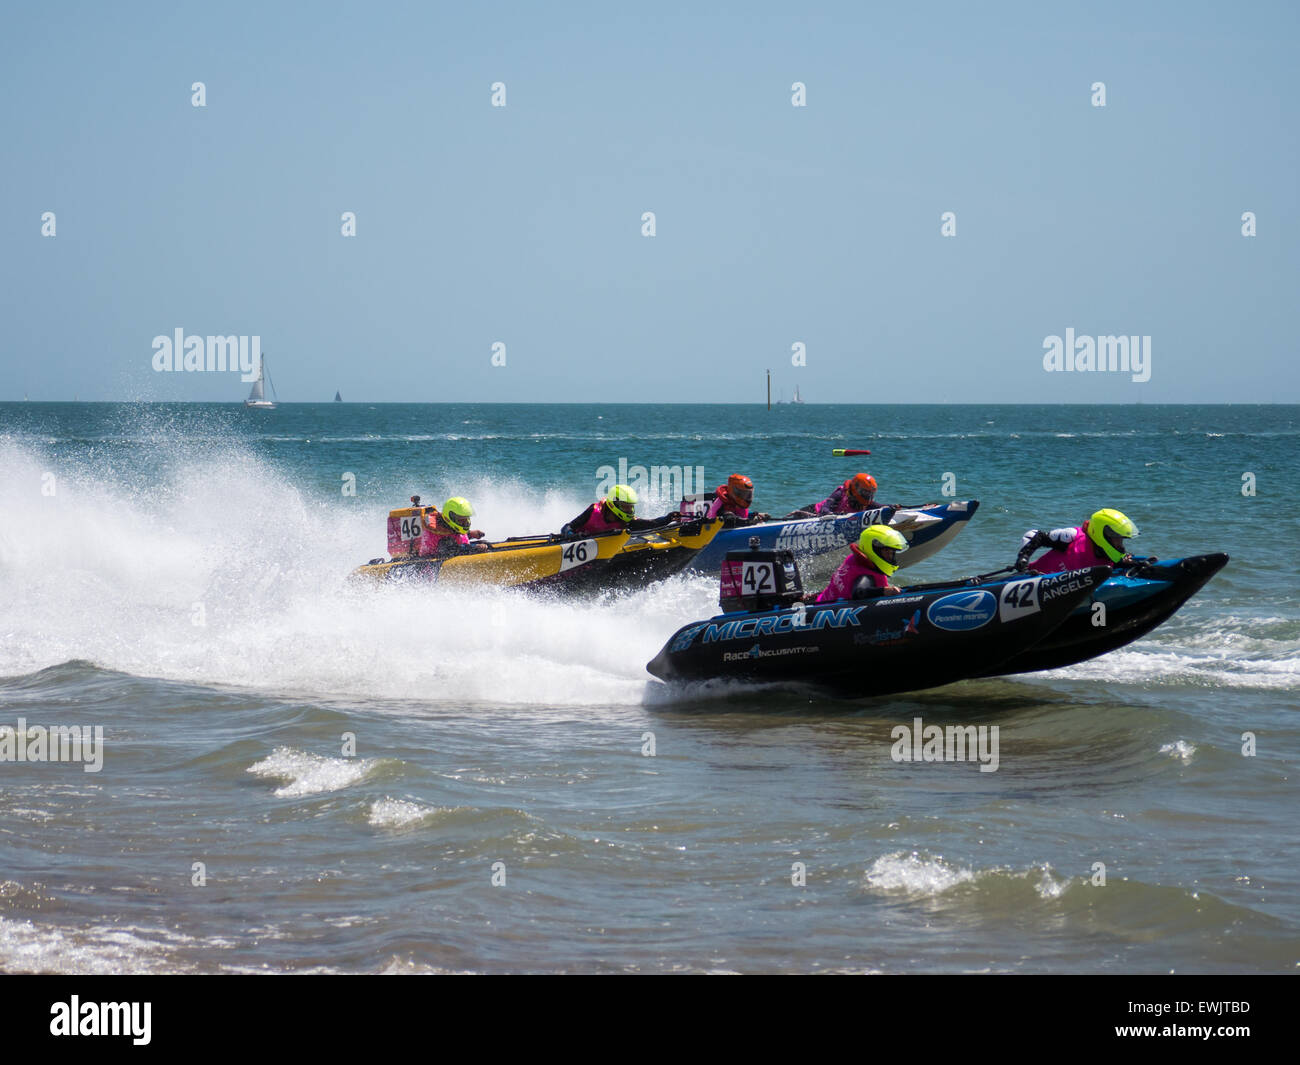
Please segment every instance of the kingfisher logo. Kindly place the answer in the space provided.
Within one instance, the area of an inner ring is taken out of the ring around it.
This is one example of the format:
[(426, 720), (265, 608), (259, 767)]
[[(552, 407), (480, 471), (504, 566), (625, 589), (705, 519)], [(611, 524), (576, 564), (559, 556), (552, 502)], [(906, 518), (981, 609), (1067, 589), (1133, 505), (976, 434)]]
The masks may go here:
[(988, 623), (997, 613), (997, 597), (985, 590), (957, 593), (943, 597), (930, 605), (927, 610), (927, 619), (937, 627), (949, 631), (966, 631), (979, 628)]
[(919, 625), (921, 612), (919, 607), (906, 622), (898, 629), (877, 629), (873, 634), (861, 633), (855, 633), (854, 644), (865, 644), (875, 646), (887, 646), (903, 642), (909, 637), (919, 634)]

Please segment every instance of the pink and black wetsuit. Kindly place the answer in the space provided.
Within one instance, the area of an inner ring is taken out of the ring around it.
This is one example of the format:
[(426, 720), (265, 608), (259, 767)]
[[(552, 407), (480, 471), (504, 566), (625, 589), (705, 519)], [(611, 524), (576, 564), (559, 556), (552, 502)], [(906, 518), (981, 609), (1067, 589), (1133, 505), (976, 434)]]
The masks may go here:
[(425, 525), (418, 541), (417, 554), (421, 557), (436, 557), (443, 558), (462, 553), (470, 544), (470, 538), (465, 534), (457, 533), (445, 527), (440, 520)]
[(873, 499), (870, 503), (863, 505), (852, 497), (848, 489), (851, 482), (847, 481), (840, 485), (826, 498), (819, 502), (809, 504), (787, 515), (788, 520), (825, 514), (845, 514), (885, 507)]
[(815, 599), (816, 604), (851, 598), (855, 586), (862, 577), (869, 578), (874, 587), (882, 591), (889, 586), (888, 577), (883, 573), (853, 545), (848, 555), (835, 572), (826, 588)]
[(1062, 528), (1046, 532), (1036, 529), (1025, 532), (1019, 554), (1020, 559), (1027, 558), (1028, 554), (1041, 547), (1051, 548), (1046, 553), (1028, 564), (1028, 569), (1037, 573), (1046, 574), (1083, 569), (1099, 565), (1110, 566), (1114, 564), (1086, 533), (1086, 526), (1072, 528)]
[(812, 512), (818, 515), (825, 513), (840, 514), (852, 512), (855, 508), (851, 496), (847, 490), (847, 482), (837, 487), (827, 498), (813, 505)]
[(749, 520), (749, 508), (739, 506), (719, 491), (710, 503), (705, 514), (706, 520), (713, 520), (721, 515), (727, 524), (745, 522)]
[(627, 522), (611, 512), (607, 512), (603, 501), (598, 501), (587, 508), (578, 516), (562, 528), (561, 535), (567, 536), (578, 535), (587, 535), (615, 531), (640, 531), (661, 526), (667, 519), (637, 519)]

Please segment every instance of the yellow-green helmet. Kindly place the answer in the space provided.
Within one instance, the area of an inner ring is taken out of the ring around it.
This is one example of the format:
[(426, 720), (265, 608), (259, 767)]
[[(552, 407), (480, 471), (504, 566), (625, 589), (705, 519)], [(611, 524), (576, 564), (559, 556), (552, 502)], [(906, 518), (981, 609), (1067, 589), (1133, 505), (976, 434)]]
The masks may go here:
[(635, 518), (635, 512), (637, 501), (637, 496), (634, 490), (628, 486), (619, 484), (613, 487), (605, 498), (604, 503), (605, 508), (623, 521), (630, 522)]
[(1120, 511), (1108, 508), (1097, 511), (1087, 521), (1087, 534), (1112, 562), (1119, 562), (1127, 552), (1123, 540), (1139, 535), (1139, 530), (1135, 523)]
[(473, 513), (470, 503), (464, 497), (451, 497), (445, 503), (441, 512), (444, 519), (449, 526), (461, 534), (465, 534), (469, 532), (470, 519)]
[(864, 529), (853, 549), (871, 561), (887, 576), (891, 575), (898, 569), (897, 554), (908, 549), (908, 543), (902, 533), (885, 525), (876, 524)]

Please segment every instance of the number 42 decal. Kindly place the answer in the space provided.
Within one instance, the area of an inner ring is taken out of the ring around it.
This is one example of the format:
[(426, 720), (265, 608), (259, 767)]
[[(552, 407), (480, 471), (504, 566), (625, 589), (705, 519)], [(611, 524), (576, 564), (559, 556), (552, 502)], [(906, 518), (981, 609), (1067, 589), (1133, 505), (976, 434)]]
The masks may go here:
[(771, 563), (760, 563), (744, 562), (742, 569), (742, 587), (744, 594), (752, 595), (775, 592), (775, 577), (774, 568)]
[(1002, 621), (1038, 612), (1041, 608), (1037, 589), (1042, 578), (1033, 578), (1028, 580), (1010, 582), (1004, 586), (1000, 597), (999, 616)]

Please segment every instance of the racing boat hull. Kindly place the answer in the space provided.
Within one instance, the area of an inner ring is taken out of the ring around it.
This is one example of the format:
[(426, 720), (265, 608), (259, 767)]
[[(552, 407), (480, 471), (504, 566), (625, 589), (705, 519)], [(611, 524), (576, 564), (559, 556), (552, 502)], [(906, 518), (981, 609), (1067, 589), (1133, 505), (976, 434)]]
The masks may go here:
[(376, 580), (419, 580), (454, 586), (487, 585), (561, 591), (567, 594), (598, 590), (636, 588), (682, 571), (702, 547), (706, 546), (723, 526), (720, 520), (709, 522), (696, 521), (638, 533), (612, 532), (568, 539), (555, 536), (523, 537), (488, 544), (489, 550), (467, 552), (442, 559), (433, 557), (402, 557), (387, 562), (376, 560), (355, 570), (354, 576)]
[[(1227, 554), (1214, 553), (1148, 564), (1125, 572), (1116, 572), (1071, 613), (1064, 623), (1039, 643), (998, 666), (985, 671), (983, 675), (1003, 675), (1059, 668), (1097, 657), (1138, 640), (1173, 615), (1228, 562)], [(1099, 603), (1105, 610), (1095, 609)]]
[(681, 628), (647, 666), (649, 673), (666, 682), (689, 682), (722, 679), (746, 682), (808, 684), (842, 697), (861, 697), (927, 689), (975, 676), (1028, 650), (1055, 630), (1111, 573), (1107, 566), (1069, 573), (1020, 577), (992, 584), (954, 585), (919, 593), (769, 610), (725, 614)]
[(909, 543), (909, 550), (899, 555), (900, 565), (905, 568), (919, 563), (940, 550), (956, 536), (979, 508), (977, 499), (899, 508), (887, 507), (852, 513), (786, 521), (776, 521), (724, 529), (691, 561), (690, 572), (716, 576), (728, 551), (746, 548), (751, 537), (758, 536), (760, 550), (792, 550), (797, 562), (810, 578), (816, 578), (836, 565), (866, 527), (876, 524), (887, 524), (903, 533)]
[(375, 580), (416, 580), (454, 586), (521, 586), (550, 581), (607, 562), (619, 553), (629, 540), (627, 532), (604, 533), (584, 539), (563, 541), (552, 537), (530, 537), (490, 543), (489, 550), (468, 552), (444, 558), (426, 557), (398, 558), (388, 562), (376, 561), (357, 568), (353, 576)]
[(700, 550), (708, 546), (722, 528), (722, 520), (697, 521), (632, 534), (618, 552), (594, 565), (561, 574), (536, 586), (540, 588), (559, 588), (568, 593), (631, 590), (673, 576), (687, 569)]

